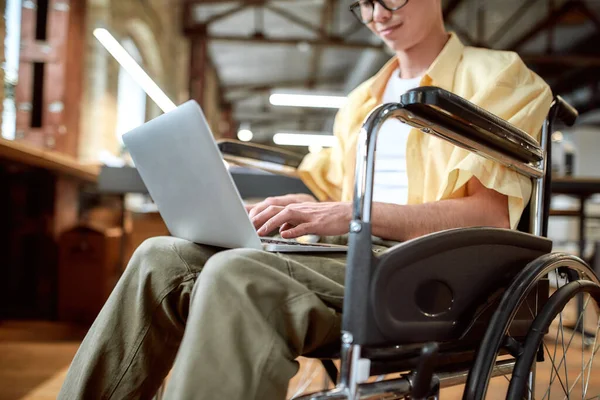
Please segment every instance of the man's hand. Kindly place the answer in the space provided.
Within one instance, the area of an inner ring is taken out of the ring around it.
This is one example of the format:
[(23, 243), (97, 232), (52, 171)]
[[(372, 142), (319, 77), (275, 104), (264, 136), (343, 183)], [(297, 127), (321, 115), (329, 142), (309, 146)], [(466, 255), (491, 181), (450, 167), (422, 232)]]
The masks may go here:
[(284, 206), (273, 205), (269, 206), (252, 218), (252, 222), (257, 229), (258, 234), (263, 236), (268, 234), (279, 227), (281, 237), (288, 239), (310, 234), (327, 236), (340, 235), (348, 232), (352, 213), (352, 207), (350, 202), (340, 202), (322, 203), (310, 202), (308, 203), (297, 203)]
[(317, 202), (317, 200), (312, 196), (308, 194), (289, 194), (289, 195), (273, 197), (269, 197), (262, 201), (258, 203), (251, 205), (246, 205), (245, 207), (251, 219), (255, 216), (263, 211), (270, 206), (280, 206), (284, 207), (296, 203)]

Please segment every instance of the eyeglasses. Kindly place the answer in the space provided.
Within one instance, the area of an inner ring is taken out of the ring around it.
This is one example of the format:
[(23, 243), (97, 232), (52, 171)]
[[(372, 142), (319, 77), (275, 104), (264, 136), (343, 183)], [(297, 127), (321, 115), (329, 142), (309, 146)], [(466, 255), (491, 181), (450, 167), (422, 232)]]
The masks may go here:
[(367, 24), (373, 21), (374, 9), (374, 3), (376, 2), (380, 4), (383, 8), (391, 12), (396, 11), (401, 8), (405, 6), (408, 2), (408, 0), (360, 0), (350, 5), (350, 10), (357, 19), (363, 24)]

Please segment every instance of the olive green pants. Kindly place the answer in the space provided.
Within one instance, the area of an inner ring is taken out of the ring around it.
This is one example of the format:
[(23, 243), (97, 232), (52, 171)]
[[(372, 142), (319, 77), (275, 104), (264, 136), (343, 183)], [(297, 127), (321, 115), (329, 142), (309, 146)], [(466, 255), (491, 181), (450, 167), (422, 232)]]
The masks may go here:
[[(225, 250), (201, 245), (170, 237), (149, 239), (137, 249), (123, 275), (83, 341), (73, 361), (58, 399), (147, 399), (152, 397), (169, 371), (173, 369), (166, 391), (166, 399), (246, 400), (250, 399), (277, 400), (285, 398), (288, 382), (297, 373), (298, 365), (295, 358), (339, 338), (344, 287), (346, 255), (341, 253), (281, 254), (248, 249)], [(388, 246), (373, 246), (376, 252), (384, 251)]]

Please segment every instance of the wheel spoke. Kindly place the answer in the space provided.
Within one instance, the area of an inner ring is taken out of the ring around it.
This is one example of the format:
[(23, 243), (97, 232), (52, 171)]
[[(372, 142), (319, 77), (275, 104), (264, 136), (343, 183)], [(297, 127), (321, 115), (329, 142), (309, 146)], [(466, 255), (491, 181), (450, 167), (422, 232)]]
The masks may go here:
[[(554, 358), (550, 354), (550, 352), (547, 347), (545, 343), (542, 342), (544, 347), (550, 358), (552, 362), (551, 379), (547, 390), (542, 400), (543, 400), (548, 396), (549, 397), (552, 385), (557, 376), (558, 378), (560, 383), (565, 393), (567, 392), (567, 389), (564, 384), (559, 374), (559, 372), (555, 364), (554, 363)], [(556, 372), (556, 376), (553, 376), (552, 372)]]
[(570, 397), (570, 394), (571, 392), (574, 388), (584, 372), (586, 367), (592, 362), (595, 355), (598, 351), (600, 349), (600, 345), (596, 348), (595, 348), (592, 354), (590, 359), (585, 365), (585, 366), (576, 378), (576, 379), (572, 386), (571, 386), (567, 395)]
[[(566, 362), (566, 354), (568, 350), (569, 346), (570, 345), (567, 345), (567, 349), (565, 351), (564, 342), (564, 328), (562, 320), (562, 310), (560, 313), (560, 323), (561, 339), (561, 343), (563, 351), (563, 353), (561, 361), (558, 368), (560, 371), (560, 367), (564, 362), (565, 375), (565, 379), (567, 388), (569, 387), (568, 374)], [(568, 391), (566, 394), (568, 395)]]
[[(550, 383), (547, 391), (543, 398), (545, 399), (547, 395), (549, 399), (550, 397), (552, 384), (555, 379), (554, 373), (555, 371), (564, 390), (566, 390), (563, 383), (562, 384), (562, 379), (560, 379), (559, 373), (554, 364), (554, 360), (556, 359), (556, 354), (558, 346), (558, 341), (560, 330), (557, 330), (556, 335), (554, 346), (554, 353), (552, 357), (545, 344), (542, 339), (542, 342), (545, 348), (548, 353), (548, 355), (552, 361), (553, 367), (550, 372), (551, 372), (550, 377)], [(558, 269), (555, 269), (554, 274), (556, 281), (556, 285), (557, 291), (559, 288), (559, 283), (558, 279), (559, 277), (559, 273)], [(561, 321), (562, 323), (562, 318)]]
[[(558, 367), (559, 371), (564, 362), (565, 370), (565, 375), (567, 373), (566, 355), (574, 338), (577, 331), (575, 328), (572, 333), (566, 348), (566, 350), (564, 346), (564, 328), (562, 324), (562, 310), (559, 316), (560, 316), (560, 322), (562, 339), (563, 355), (560, 363)], [(583, 314), (587, 308), (587, 306), (591, 297), (585, 302), (582, 314), (580, 314), (575, 324), (576, 327), (580, 322)], [(568, 381), (568, 376), (566, 376), (566, 380), (567, 386), (569, 386)]]
[[(558, 346), (559, 330), (557, 330), (556, 335), (556, 337), (554, 345), (554, 355), (552, 356), (549, 355), (552, 361), (554, 369), (551, 369), (550, 382), (547, 393), (549, 398), (550, 398), (552, 384), (555, 378), (553, 375), (555, 371), (555, 369), (558, 376), (558, 371), (555, 366), (554, 363), (555, 358), (556, 360), (556, 354)], [(558, 279), (559, 273), (557, 268), (555, 271), (556, 285), (558, 291), (559, 286)], [(544, 345), (546, 347), (545, 342)], [(562, 381), (561, 384), (562, 386)]]
[[(585, 385), (584, 391), (582, 396), (584, 399), (587, 392), (591, 375), (591, 370), (592, 372), (594, 354), (592, 354), (591, 357), (591, 361), (590, 366), (588, 370), (587, 379)], [(600, 332), (600, 321), (599, 319), (597, 326), (597, 328), (595, 334), (594, 341), (591, 349), (595, 349), (599, 332)]]
[[(574, 330), (565, 349), (564, 344), (564, 327), (562, 321), (562, 310), (559, 314), (559, 330), (557, 333), (557, 340), (558, 338), (558, 333), (560, 333), (562, 338), (561, 343), (563, 350), (563, 354), (560, 362), (556, 370), (558, 376), (560, 368), (565, 363), (565, 378), (567, 387), (569, 387), (567, 371), (566, 358), (566, 354), (575, 336), (576, 330)], [(555, 377), (553, 379), (551, 375), (551, 380), (549, 385), (548, 394), (549, 396), (551, 386), (554, 381)], [(584, 305), (583, 310), (585, 311), (591, 297), (590, 297)], [(581, 319), (582, 314), (578, 318), (575, 324), (576, 327)], [(563, 387), (563, 391), (564, 389), (567, 395), (567, 390)], [(555, 355), (556, 353), (556, 349), (557, 345), (555, 348)]]
[[(531, 395), (531, 399), (535, 399), (535, 397), (530, 386), (529, 387), (529, 382), (527, 385), (527, 390), (530, 395)], [(506, 374), (502, 374), (502, 375), (509, 383), (511, 382), (507, 375), (509, 374), (507, 372)]]
[[(585, 370), (584, 363), (584, 357), (585, 343), (584, 345), (585, 337), (585, 308), (583, 311), (581, 327), (582, 336), (581, 357), (581, 361), (582, 367), (581, 374), (583, 374)], [(582, 396), (582, 400), (584, 400), (584, 395), (585, 379), (581, 379)], [(590, 361), (593, 359), (593, 354), (592, 357)], [(588, 297), (589, 299), (589, 294)]]
[[(567, 365), (566, 360), (566, 355), (578, 329), (574, 329), (572, 333), (566, 348), (566, 350), (564, 346), (564, 328), (562, 322), (562, 310), (559, 314), (559, 321), (560, 331), (562, 338), (561, 343), (563, 350), (563, 354), (560, 362), (557, 368), (557, 374), (564, 362), (565, 378), (567, 387), (572, 388), (569, 384), (568, 377)], [(582, 312), (579, 316), (574, 326), (577, 327), (580, 322), (582, 317), (586, 310), (590, 300), (592, 296), (590, 296), (585, 303)], [(548, 394), (554, 380), (552, 378), (549, 385)], [(565, 392), (566, 395), (569, 396), (570, 390)], [(564, 391), (564, 385), (562, 385)]]
[(535, 315), (529, 304), (528, 300), (526, 298), (525, 302), (532, 318), (535, 319)]
[[(534, 373), (533, 379), (528, 379), (527, 387), (528, 393), (529, 395), (527, 400), (535, 400), (535, 394), (533, 391), (535, 387), (535, 375)], [(532, 369), (532, 371), (530, 371), (530, 375), (531, 377), (531, 373), (535, 368), (535, 364)], [(530, 385), (530, 383), (533, 383), (533, 389)]]

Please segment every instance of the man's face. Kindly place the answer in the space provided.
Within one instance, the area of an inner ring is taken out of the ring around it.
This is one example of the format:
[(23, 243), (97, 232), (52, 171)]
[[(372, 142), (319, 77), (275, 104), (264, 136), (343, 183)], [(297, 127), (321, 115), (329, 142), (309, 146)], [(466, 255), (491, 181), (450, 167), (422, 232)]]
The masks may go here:
[[(366, 25), (391, 48), (395, 51), (404, 51), (412, 47), (423, 40), (431, 31), (434, 24), (438, 23), (441, 10), (440, 0), (409, 0), (405, 6), (395, 11), (388, 11), (380, 4), (374, 1), (373, 21)], [(394, 2), (398, 2), (400, 0), (387, 0), (386, 4), (390, 5)]]

